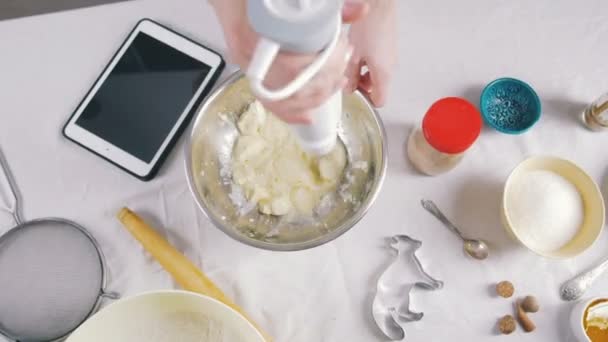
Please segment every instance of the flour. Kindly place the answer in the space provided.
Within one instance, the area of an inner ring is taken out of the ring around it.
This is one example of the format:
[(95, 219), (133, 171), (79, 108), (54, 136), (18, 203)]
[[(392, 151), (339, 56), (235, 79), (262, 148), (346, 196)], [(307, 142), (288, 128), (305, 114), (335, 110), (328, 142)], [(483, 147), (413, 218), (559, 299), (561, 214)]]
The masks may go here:
[(129, 330), (126, 334), (125, 339), (130, 342), (234, 342), (242, 341), (241, 337), (234, 334), (225, 329), (222, 323), (207, 316), (201, 313), (189, 312), (160, 313), (157, 317), (151, 317), (148, 319), (139, 321), (135, 320), (136, 324), (131, 325)]
[(548, 171), (530, 171), (514, 179), (513, 183), (507, 195), (506, 204), (509, 218), (514, 229), (522, 242), (534, 250), (541, 252), (553, 252), (563, 247), (576, 236), (584, 220), (584, 210), (583, 201), (580, 194), (574, 185), (558, 174)]

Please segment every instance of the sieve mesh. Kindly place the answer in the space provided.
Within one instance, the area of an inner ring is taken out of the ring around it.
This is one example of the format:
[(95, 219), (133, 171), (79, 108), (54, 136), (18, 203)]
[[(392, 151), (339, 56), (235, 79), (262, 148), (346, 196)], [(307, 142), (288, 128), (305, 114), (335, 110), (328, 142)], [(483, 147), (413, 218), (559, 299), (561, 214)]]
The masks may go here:
[(101, 257), (94, 242), (82, 229), (72, 222), (61, 219), (42, 219), (27, 222), (13, 229), (0, 238), (0, 332), (12, 339), (20, 341), (50, 341), (62, 337), (70, 332), (86, 319), (95, 307), (102, 291), (103, 281), (103, 266)]

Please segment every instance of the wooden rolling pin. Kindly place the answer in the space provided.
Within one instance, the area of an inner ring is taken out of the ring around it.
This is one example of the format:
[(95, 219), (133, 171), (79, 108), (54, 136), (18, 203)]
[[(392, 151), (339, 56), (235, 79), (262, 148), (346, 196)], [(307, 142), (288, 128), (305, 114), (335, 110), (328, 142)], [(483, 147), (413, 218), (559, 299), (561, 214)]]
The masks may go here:
[(245, 312), (230, 299), (199, 269), (189, 260), (136, 214), (127, 208), (122, 208), (117, 216), (124, 226), (161, 265), (175, 280), (183, 289), (193, 292), (199, 293), (216, 299), (238, 312), (250, 322), (262, 335), (267, 342), (272, 342), (272, 338), (262, 330), (259, 327)]

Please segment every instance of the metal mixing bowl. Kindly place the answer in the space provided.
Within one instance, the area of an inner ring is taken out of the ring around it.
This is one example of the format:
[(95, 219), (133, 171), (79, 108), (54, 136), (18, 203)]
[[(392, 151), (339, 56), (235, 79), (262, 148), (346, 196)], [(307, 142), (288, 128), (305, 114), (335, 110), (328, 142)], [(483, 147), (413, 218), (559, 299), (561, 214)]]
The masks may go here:
[(234, 143), (239, 134), (235, 124), (239, 116), (254, 99), (247, 82), (241, 73), (235, 73), (224, 82), (202, 105), (199, 109), (186, 145), (185, 156), (186, 169), (189, 187), (199, 207), (216, 226), (231, 237), (246, 244), (264, 249), (285, 251), (311, 248), (333, 240), (351, 228), (363, 217), (378, 195), (386, 173), (387, 159), (386, 133), (378, 115), (365, 97), (359, 93), (344, 96), (344, 110), (339, 135), (347, 150), (348, 162), (342, 179), (336, 191), (324, 198), (312, 217), (298, 217), (290, 216), (278, 217), (259, 214), (254, 204), (247, 202), (238, 186), (232, 182), (231, 160)]

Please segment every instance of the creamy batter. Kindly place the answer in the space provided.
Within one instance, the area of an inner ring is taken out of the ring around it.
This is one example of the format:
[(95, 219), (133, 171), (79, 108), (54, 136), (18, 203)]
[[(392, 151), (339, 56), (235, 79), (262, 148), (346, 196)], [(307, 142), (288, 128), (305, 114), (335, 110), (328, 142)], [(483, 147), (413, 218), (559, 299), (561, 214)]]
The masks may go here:
[(310, 216), (316, 206), (327, 193), (334, 191), (342, 176), (346, 163), (346, 153), (343, 145), (338, 143), (333, 151), (327, 155), (320, 157), (311, 156), (301, 149), (287, 125), (265, 110), (259, 102), (255, 100), (241, 116), (237, 124), (240, 134), (236, 142), (232, 158), (234, 182), (242, 187), (248, 200), (257, 203), (259, 211), (264, 214), (281, 216), (293, 212)]

